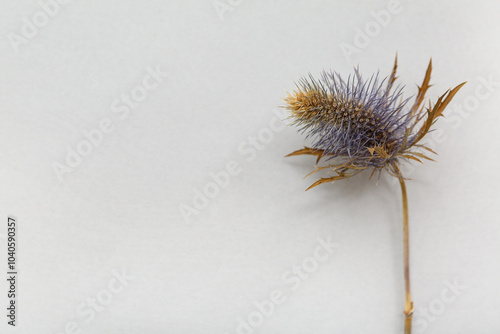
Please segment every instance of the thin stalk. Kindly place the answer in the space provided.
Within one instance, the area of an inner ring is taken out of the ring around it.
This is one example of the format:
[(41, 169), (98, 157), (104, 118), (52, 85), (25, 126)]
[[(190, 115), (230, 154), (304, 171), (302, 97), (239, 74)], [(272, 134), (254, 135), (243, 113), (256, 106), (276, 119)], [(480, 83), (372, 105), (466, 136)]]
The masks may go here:
[(408, 206), (408, 202), (406, 189), (405, 182), (403, 177), (398, 177), (401, 187), (402, 192), (403, 214), (403, 231), (404, 253), (404, 268), (405, 290), (405, 308), (404, 312), (405, 316), (405, 327), (404, 334), (411, 334), (412, 327), (413, 307), (413, 303), (411, 300), (410, 275), (409, 245), (409, 229)]

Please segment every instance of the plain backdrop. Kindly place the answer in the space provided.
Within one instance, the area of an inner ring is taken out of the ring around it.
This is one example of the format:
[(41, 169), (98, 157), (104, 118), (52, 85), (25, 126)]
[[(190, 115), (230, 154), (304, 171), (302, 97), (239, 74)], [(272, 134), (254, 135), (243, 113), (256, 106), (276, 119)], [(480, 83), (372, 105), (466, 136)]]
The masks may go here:
[[(0, 333), (325, 333), (402, 333), (404, 307), (401, 212), (401, 196), (398, 183), (384, 176), (368, 181), (369, 173), (304, 192), (317, 176), (302, 178), (314, 168), (313, 157), (283, 158), (304, 145), (304, 138), (292, 127), (283, 125), (282, 98), (304, 74), (318, 75), (324, 68), (348, 76), (358, 64), (362, 75), (389, 74), (397, 51), (399, 58), (399, 83), (405, 85), (405, 97), (414, 96), (432, 56), (433, 64), (432, 86), (428, 96), (433, 102), (448, 89), (468, 80), (426, 141), (440, 154), (431, 162), (407, 166), (411, 232), (412, 287), (415, 305), (415, 333), (464, 333), (491, 334), (500, 333), (500, 218), (498, 155), (500, 111), (499, 2), (495, 1), (222, 1), (47, 1), (1, 1), (0, 9), (0, 267), (6, 276), (6, 225), (9, 214), (18, 218), (18, 327), (6, 326), (7, 281), (0, 279)], [(336, 243), (333, 252), (317, 251), (321, 241)], [(265, 301), (282, 292), (280, 304)], [(116, 274), (126, 272), (125, 284), (116, 281)], [(94, 145), (87, 140), (85, 133), (94, 133)], [(137, 102), (124, 102), (133, 93)], [(148, 73), (156, 71), (159, 84)], [(68, 152), (85, 153), (78, 159)], [(219, 185), (213, 182), (213, 175), (219, 175)], [(227, 167), (234, 174), (225, 178)]]

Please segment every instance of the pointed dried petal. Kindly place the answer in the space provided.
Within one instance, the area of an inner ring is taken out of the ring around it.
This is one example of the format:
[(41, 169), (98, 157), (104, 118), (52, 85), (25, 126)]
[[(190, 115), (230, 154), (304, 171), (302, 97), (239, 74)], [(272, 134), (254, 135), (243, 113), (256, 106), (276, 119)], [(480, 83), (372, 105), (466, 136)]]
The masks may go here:
[(322, 178), (313, 183), (313, 184), (306, 189), (306, 191), (307, 191), (321, 184), (329, 182), (333, 182), (337, 180), (339, 180), (345, 178), (340, 176), (336, 176), (334, 177), (326, 178)]
[(293, 152), (285, 156), (286, 157), (301, 155), (307, 154), (312, 155), (320, 156), (320, 158), (323, 154), (324, 150), (308, 148), (309, 147), (304, 147), (304, 148)]
[(422, 85), (418, 87), (418, 92), (416, 101), (412, 109), (411, 114), (411, 115), (415, 115), (417, 112), (424, 99), (425, 95), (427, 91), (430, 86), (429, 84), (432, 70), (432, 58), (431, 58), (427, 69), (426, 72)]

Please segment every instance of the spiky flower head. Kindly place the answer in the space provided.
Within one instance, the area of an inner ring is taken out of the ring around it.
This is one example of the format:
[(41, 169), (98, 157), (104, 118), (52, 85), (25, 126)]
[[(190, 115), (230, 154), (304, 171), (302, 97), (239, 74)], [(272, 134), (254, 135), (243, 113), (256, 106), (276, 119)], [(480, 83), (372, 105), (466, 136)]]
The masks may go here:
[(310, 76), (300, 80), (295, 91), (287, 95), (285, 108), (290, 111), (295, 125), (313, 141), (311, 146), (294, 152), (287, 156), (306, 154), (317, 156), (317, 163), (323, 158), (332, 164), (316, 168), (313, 172), (323, 169), (332, 169), (336, 176), (320, 179), (312, 185), (308, 189), (323, 183), (351, 177), (366, 169), (372, 169), (372, 175), (385, 169), (391, 175), (402, 178), (399, 165), (404, 158), (421, 162), (420, 158), (432, 160), (420, 151), (425, 150), (435, 153), (424, 145), (419, 144), (420, 140), (429, 132), (430, 128), (465, 82), (443, 94), (433, 106), (425, 107), (423, 103), (429, 84), (432, 67), (432, 60), (429, 64), (422, 85), (418, 87), (418, 93), (412, 105), (409, 98), (403, 98), (403, 87), (395, 86), (397, 63), (397, 57), (392, 72), (388, 77), (381, 79), (378, 73), (367, 80), (363, 79), (358, 69), (345, 81), (336, 72), (323, 72), (319, 81)]

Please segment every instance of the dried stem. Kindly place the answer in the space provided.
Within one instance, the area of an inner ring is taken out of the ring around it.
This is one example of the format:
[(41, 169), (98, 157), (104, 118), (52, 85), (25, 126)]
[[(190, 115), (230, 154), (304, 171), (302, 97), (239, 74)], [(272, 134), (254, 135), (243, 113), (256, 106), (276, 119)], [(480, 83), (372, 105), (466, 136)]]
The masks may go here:
[(402, 192), (403, 214), (403, 230), (404, 252), (404, 267), (405, 289), (405, 308), (404, 312), (405, 316), (405, 334), (411, 334), (412, 325), (413, 309), (413, 303), (411, 300), (410, 275), (409, 247), (409, 227), (408, 208), (408, 204), (406, 188), (404, 178), (400, 176), (398, 179), (400, 183)]

